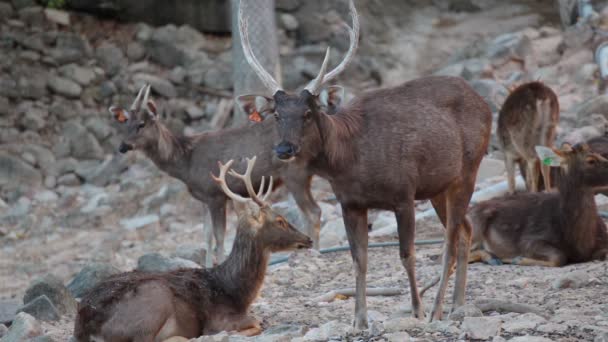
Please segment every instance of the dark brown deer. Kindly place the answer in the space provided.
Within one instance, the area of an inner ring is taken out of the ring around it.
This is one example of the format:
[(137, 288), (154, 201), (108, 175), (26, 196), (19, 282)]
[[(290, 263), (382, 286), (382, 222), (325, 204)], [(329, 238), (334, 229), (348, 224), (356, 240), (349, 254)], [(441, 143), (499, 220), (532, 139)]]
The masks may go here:
[(597, 153), (591, 152), (587, 144), (570, 145), (565, 143), (560, 150), (546, 149), (541, 158), (550, 165), (559, 165), (561, 175), (557, 179), (557, 192), (537, 193), (521, 193), (492, 199), (475, 205), (469, 213), (473, 226), (472, 251), (470, 257), (470, 262), (481, 261), (493, 264), (505, 263), (556, 267), (571, 263), (575, 263), (605, 258), (608, 248), (608, 234), (603, 220), (599, 217), (594, 198), (594, 188), (608, 185), (608, 160)]
[(262, 196), (264, 185), (263, 178), (257, 195), (253, 188), (252, 175), (256, 157), (247, 160), (247, 169), (243, 175), (230, 170), (230, 174), (242, 180), (251, 199), (244, 198), (230, 190), (226, 181), (226, 174), (233, 163), (232, 159), (225, 165), (219, 164), (219, 177), (212, 176), (226, 195), (233, 200), (238, 218), (237, 235), (230, 255), (222, 264), (210, 269), (184, 269), (163, 273), (128, 272), (113, 276), (98, 284), (84, 296), (79, 304), (74, 331), (77, 341), (161, 341), (177, 336), (188, 338), (225, 331), (237, 331), (246, 335), (252, 335), (260, 332), (260, 326), (256, 319), (248, 315), (248, 308), (257, 296), (262, 285), (271, 252), (285, 251), (313, 246), (311, 239), (297, 230), (281, 216), (272, 211), (266, 200), (272, 189), (272, 176), (267, 190)]
[(358, 42), (359, 25), (354, 4), (350, 0), (350, 11), (353, 19), (350, 33), (350, 47), (343, 61), (331, 72), (326, 73), (329, 51), (327, 52), (319, 74), (298, 94), (287, 94), (279, 85), (260, 65), (251, 50), (242, 8), (239, 9), (239, 23), (242, 43), (246, 59), (274, 96), (244, 95), (239, 98), (245, 112), (252, 113), (273, 114), (280, 133), (275, 152), (280, 159), (310, 166), (315, 173), (328, 180), (340, 203), (356, 274), (355, 328), (362, 329), (367, 328), (366, 287), (368, 232), (367, 217), (368, 209), (375, 208), (395, 211), (400, 245), (400, 257), (409, 279), (413, 313), (418, 317), (425, 317), (416, 284), (414, 239), (415, 231), (414, 200), (430, 199), (447, 231), (441, 283), (431, 314), (431, 319), (441, 319), (443, 300), (447, 286), (449, 268), (459, 259), (453, 302), (454, 307), (463, 305), (471, 227), (465, 216), (480, 162), (487, 149), (491, 127), (491, 111), (484, 101), (462, 78), (448, 77), (427, 77), (414, 80), (395, 87), (369, 91), (355, 98), (331, 116), (323, 112), (323, 105), (341, 103), (339, 86), (319, 91), (321, 86), (337, 76), (346, 66), (354, 55)]
[(521, 85), (514, 89), (506, 99), (499, 113), (497, 129), (498, 141), (505, 155), (505, 163), (508, 179), (509, 193), (515, 193), (515, 164), (518, 163), (522, 174), (532, 176), (526, 178), (526, 187), (528, 191), (539, 191), (538, 180), (539, 171), (543, 175), (544, 188), (550, 189), (550, 167), (539, 163), (534, 149), (535, 145), (552, 146), (555, 138), (555, 132), (559, 117), (559, 106), (556, 94), (548, 87), (540, 82), (529, 82)]
[[(270, 122), (251, 127), (247, 126), (213, 132), (206, 132), (191, 136), (175, 136), (158, 118), (156, 106), (149, 98), (150, 87), (144, 84), (129, 111), (116, 107), (110, 107), (110, 112), (114, 114), (116, 120), (126, 125), (126, 134), (119, 148), (121, 153), (136, 149), (142, 151), (162, 170), (185, 183), (193, 197), (206, 204), (209, 209), (216, 245), (214, 254), (217, 264), (225, 259), (224, 238), (226, 226), (226, 196), (214, 183), (210, 178), (202, 176), (217, 171), (216, 160), (236, 159), (235, 169), (244, 170), (244, 156), (258, 155), (258, 167), (252, 176), (254, 186), (258, 186), (261, 175), (273, 175), (277, 186), (283, 181), (304, 214), (308, 228), (308, 234), (313, 239), (315, 248), (318, 249), (321, 210), (312, 197), (310, 187), (312, 175), (303, 164), (286, 165), (273, 156), (271, 149), (274, 140), (278, 135), (275, 125)], [(246, 189), (241, 183), (230, 184), (237, 194), (246, 194)], [(206, 227), (206, 241), (209, 249), (212, 245), (211, 228)], [(212, 266), (212, 253), (208, 252), (206, 267)]]

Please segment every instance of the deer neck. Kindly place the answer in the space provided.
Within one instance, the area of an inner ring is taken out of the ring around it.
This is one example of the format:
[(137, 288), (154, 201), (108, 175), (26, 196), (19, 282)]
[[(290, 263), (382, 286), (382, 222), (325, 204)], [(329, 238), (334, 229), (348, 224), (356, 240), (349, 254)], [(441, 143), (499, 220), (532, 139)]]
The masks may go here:
[(264, 247), (262, 243), (252, 236), (253, 232), (239, 227), (237, 233), (231, 252), (227, 259), (221, 264), (212, 270), (220, 285), (222, 283), (223, 291), (240, 310), (246, 310), (257, 296), (262, 286), (270, 255), (270, 251)]
[(144, 149), (145, 154), (162, 170), (166, 172), (171, 176), (177, 178), (184, 179), (188, 174), (192, 151), (191, 138), (184, 136), (178, 136), (173, 134), (170, 130), (160, 123), (157, 123), (158, 135), (158, 141), (150, 144)]
[(332, 115), (328, 115), (323, 113), (319, 113), (319, 119), (317, 124), (321, 150), (314, 162), (318, 164), (325, 164), (325, 166), (334, 169), (338, 169), (351, 164), (356, 160), (357, 156), (356, 145), (355, 141), (361, 132), (363, 119), (362, 114), (355, 110), (351, 110), (345, 108)]
[(597, 225), (597, 209), (594, 197), (593, 189), (583, 184), (581, 176), (573, 175), (568, 175), (562, 178), (558, 184), (558, 189), (560, 193), (560, 210), (563, 215), (564, 234), (567, 236), (569, 241), (572, 241), (579, 251), (589, 250), (589, 243), (593, 243), (593, 239), (589, 237), (590, 232), (595, 232)]

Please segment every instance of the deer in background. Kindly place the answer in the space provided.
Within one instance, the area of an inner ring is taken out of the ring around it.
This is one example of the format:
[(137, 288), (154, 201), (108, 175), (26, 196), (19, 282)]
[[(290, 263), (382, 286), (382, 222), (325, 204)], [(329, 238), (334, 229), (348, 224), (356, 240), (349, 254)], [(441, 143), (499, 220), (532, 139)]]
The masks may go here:
[(88, 342), (92, 340), (115, 341), (162, 341), (177, 336), (189, 338), (226, 331), (237, 331), (245, 335), (255, 335), (261, 331), (259, 322), (248, 314), (248, 308), (258, 295), (262, 285), (271, 252), (275, 252), (312, 247), (312, 242), (310, 238), (297, 230), (282, 217), (274, 212), (266, 200), (272, 189), (272, 176), (265, 194), (263, 177), (257, 194), (254, 190), (252, 176), (256, 158), (248, 159), (245, 174), (239, 174), (232, 170), (228, 173), (242, 181), (250, 198), (245, 198), (232, 191), (227, 184), (226, 176), (233, 163), (232, 159), (224, 165), (219, 163), (219, 177), (212, 176), (226, 196), (232, 199), (238, 216), (237, 235), (230, 255), (222, 264), (210, 269), (184, 269), (163, 273), (128, 272), (113, 276), (103, 281), (85, 294), (79, 304), (74, 331), (77, 341)]
[(540, 157), (550, 165), (559, 167), (561, 174), (557, 179), (557, 192), (535, 193), (523, 193), (504, 196), (479, 203), (470, 210), (470, 217), (473, 223), (473, 235), (470, 262), (481, 261), (493, 264), (508, 263), (520, 265), (531, 265), (556, 267), (571, 263), (584, 262), (605, 257), (608, 251), (608, 233), (603, 220), (599, 217), (594, 198), (594, 188), (608, 185), (608, 160), (598, 153), (591, 152), (587, 144), (570, 145), (565, 143), (560, 150), (553, 150), (542, 146), (537, 148)]
[(553, 145), (556, 127), (559, 120), (559, 106), (556, 94), (548, 87), (540, 82), (530, 82), (519, 86), (512, 91), (506, 99), (499, 113), (497, 129), (497, 135), (500, 146), (505, 156), (505, 163), (508, 179), (509, 194), (515, 192), (515, 164), (518, 163), (522, 174), (526, 175), (526, 187), (528, 191), (539, 191), (538, 182), (540, 169), (545, 189), (550, 189), (550, 167), (540, 163), (534, 149), (535, 145), (540, 145), (549, 147)]
[(464, 296), (471, 227), (465, 215), (472, 194), (479, 165), (488, 145), (491, 128), (491, 111), (483, 99), (461, 78), (449, 77), (424, 77), (394, 87), (368, 91), (356, 97), (331, 115), (324, 113), (322, 107), (341, 102), (341, 87), (320, 88), (345, 69), (355, 53), (358, 44), (359, 24), (355, 7), (352, 0), (349, 4), (353, 28), (347, 26), (350, 38), (350, 47), (341, 63), (330, 72), (326, 72), (329, 56), (329, 48), (318, 75), (298, 94), (288, 94), (259, 63), (253, 53), (248, 39), (247, 24), (241, 7), (238, 15), (241, 40), (246, 59), (273, 95), (244, 95), (237, 98), (246, 113), (260, 113), (263, 118), (273, 114), (279, 132), (275, 153), (281, 160), (306, 166), (329, 181), (340, 203), (356, 275), (355, 315), (354, 326), (358, 329), (367, 329), (366, 283), (368, 235), (367, 217), (368, 209), (374, 208), (394, 211), (397, 219), (401, 261), (409, 278), (413, 314), (421, 319), (425, 316), (416, 283), (414, 238), (415, 232), (415, 200), (430, 199), (446, 230), (446, 240), (440, 288), (436, 296), (430, 319), (442, 319), (442, 308), (450, 267), (457, 261), (456, 283), (453, 300), (454, 308), (464, 304)]
[[(283, 181), (304, 214), (310, 235), (313, 239), (315, 248), (318, 249), (321, 210), (312, 197), (310, 187), (312, 175), (304, 164), (286, 164), (274, 158), (271, 149), (274, 140), (278, 136), (276, 127), (270, 122), (251, 127), (247, 126), (213, 132), (206, 132), (191, 136), (175, 136), (158, 118), (156, 105), (149, 99), (150, 85), (144, 85), (140, 90), (129, 111), (112, 105), (109, 109), (117, 121), (126, 125), (126, 134), (119, 148), (121, 153), (136, 149), (142, 151), (162, 170), (185, 183), (193, 197), (206, 204), (209, 209), (216, 245), (214, 253), (217, 264), (225, 259), (224, 240), (226, 225), (226, 204), (227, 196), (214, 183), (210, 178), (202, 176), (217, 171), (216, 160), (236, 159), (236, 169), (244, 169), (244, 155), (258, 155), (258, 167), (252, 176), (254, 186), (258, 186), (262, 175), (274, 176), (276, 187)], [(242, 183), (231, 184), (237, 194), (245, 194), (246, 190)], [(205, 239), (209, 250), (212, 246), (211, 229), (206, 227)], [(207, 254), (206, 267), (212, 266), (212, 254), (210, 250)]]

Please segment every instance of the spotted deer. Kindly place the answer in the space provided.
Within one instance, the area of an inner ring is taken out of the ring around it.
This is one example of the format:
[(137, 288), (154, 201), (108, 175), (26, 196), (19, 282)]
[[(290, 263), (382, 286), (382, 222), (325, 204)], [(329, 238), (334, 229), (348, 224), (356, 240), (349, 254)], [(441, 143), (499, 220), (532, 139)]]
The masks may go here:
[[(173, 337), (179, 336), (187, 339), (224, 331), (235, 331), (245, 335), (255, 335), (261, 331), (259, 322), (248, 314), (248, 308), (258, 295), (264, 280), (270, 253), (312, 247), (311, 239), (296, 229), (270, 208), (267, 198), (272, 190), (272, 176), (264, 193), (264, 177), (256, 194), (252, 180), (256, 157), (247, 160), (247, 167), (244, 174), (237, 173), (231, 168), (233, 159), (224, 164), (219, 163), (219, 177), (212, 176), (226, 196), (232, 199), (238, 216), (237, 233), (231, 253), (223, 263), (211, 269), (182, 269), (163, 273), (129, 272), (111, 276), (97, 285), (84, 295), (78, 307), (74, 330), (76, 341), (145, 341), (184, 340)], [(231, 190), (226, 179), (227, 173), (242, 181), (250, 198), (243, 197)]]
[(543, 146), (536, 147), (541, 157), (547, 164), (559, 167), (560, 175), (556, 180), (557, 192), (532, 193), (520, 193), (497, 198), (479, 203), (470, 210), (470, 217), (473, 224), (472, 251), (470, 257), (470, 262), (481, 261), (492, 264), (509, 263), (514, 264), (558, 267), (566, 264), (582, 262), (604, 258), (608, 250), (608, 233), (603, 220), (599, 217), (594, 198), (595, 188), (608, 185), (608, 159), (597, 153), (591, 151), (588, 145), (583, 143), (575, 145), (564, 144), (560, 150), (549, 149)]
[(549, 147), (553, 145), (555, 138), (555, 132), (559, 119), (559, 106), (556, 94), (547, 86), (540, 82), (530, 82), (521, 85), (514, 89), (506, 99), (499, 113), (497, 128), (497, 135), (500, 146), (505, 155), (505, 163), (508, 179), (509, 194), (515, 192), (515, 163), (519, 165), (522, 174), (526, 175), (526, 187), (528, 191), (539, 191), (539, 171), (542, 175), (543, 184), (545, 189), (550, 189), (550, 167), (540, 163), (534, 149), (536, 145), (540, 145)]
[[(216, 160), (236, 159), (235, 166), (238, 170), (244, 168), (244, 155), (258, 155), (258, 166), (252, 177), (254, 186), (258, 186), (262, 175), (274, 175), (275, 186), (284, 183), (304, 215), (309, 234), (313, 239), (314, 245), (318, 250), (321, 211), (311, 195), (310, 186), (312, 175), (309, 168), (301, 164), (285, 164), (272, 155), (271, 148), (274, 140), (278, 135), (276, 127), (270, 122), (250, 127), (246, 126), (212, 132), (205, 132), (190, 136), (175, 135), (163, 124), (157, 113), (156, 105), (149, 97), (150, 85), (143, 85), (129, 110), (113, 106), (109, 109), (116, 120), (126, 126), (126, 133), (119, 148), (120, 153), (125, 153), (130, 150), (140, 150), (162, 170), (185, 183), (193, 197), (206, 204), (210, 213), (213, 231), (207, 227), (205, 237), (207, 247), (211, 248), (214, 236), (216, 244), (214, 253), (207, 253), (206, 267), (212, 266), (212, 256), (219, 263), (225, 259), (224, 240), (226, 225), (226, 202), (228, 198), (214, 183), (210, 178), (202, 176), (212, 172), (217, 172)], [(245, 194), (246, 190), (243, 184), (237, 183), (232, 186), (236, 193)]]
[(272, 115), (279, 132), (274, 150), (277, 157), (287, 162), (306, 165), (319, 175), (328, 180), (340, 204), (356, 275), (356, 288), (354, 325), (358, 330), (367, 328), (366, 286), (368, 234), (368, 210), (374, 208), (394, 211), (397, 219), (401, 261), (408, 275), (413, 314), (422, 319), (425, 315), (416, 284), (414, 239), (415, 227), (414, 200), (430, 199), (446, 230), (446, 240), (441, 284), (429, 319), (441, 319), (449, 269), (458, 260), (453, 306), (458, 307), (465, 302), (465, 288), (471, 226), (465, 215), (472, 194), (479, 165), (487, 149), (491, 128), (491, 111), (482, 98), (462, 78), (448, 77), (424, 77), (393, 87), (368, 91), (358, 96), (329, 116), (324, 110), (329, 105), (341, 104), (343, 89), (337, 86), (321, 88), (344, 70), (354, 56), (359, 39), (359, 20), (352, 0), (349, 4), (353, 27), (348, 27), (350, 46), (344, 58), (336, 68), (328, 72), (329, 48), (319, 73), (299, 94), (288, 94), (261, 65), (252, 52), (247, 32), (247, 23), (241, 6), (238, 15), (241, 41), (246, 59), (272, 94), (268, 96), (257, 94), (243, 95), (237, 98), (246, 113), (260, 113), (263, 119)]

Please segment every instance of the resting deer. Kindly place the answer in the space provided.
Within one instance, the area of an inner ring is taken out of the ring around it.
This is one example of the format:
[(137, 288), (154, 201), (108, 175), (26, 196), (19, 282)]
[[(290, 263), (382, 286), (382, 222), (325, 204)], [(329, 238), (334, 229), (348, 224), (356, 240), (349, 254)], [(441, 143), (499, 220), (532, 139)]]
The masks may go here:
[(470, 262), (481, 261), (494, 264), (505, 263), (558, 267), (571, 263), (583, 262), (603, 258), (608, 251), (608, 234), (603, 220), (599, 217), (594, 199), (594, 187), (608, 186), (608, 160), (597, 153), (591, 152), (587, 144), (570, 145), (565, 143), (560, 151), (537, 146), (540, 156), (546, 165), (560, 166), (561, 175), (557, 179), (557, 192), (541, 193), (523, 193), (492, 199), (475, 205), (470, 212), (470, 217), (473, 223), (473, 236)]
[(539, 167), (543, 177), (544, 188), (550, 189), (550, 167), (539, 163), (534, 149), (535, 145), (552, 146), (555, 138), (555, 132), (559, 117), (559, 106), (557, 97), (553, 91), (541, 82), (531, 82), (519, 86), (510, 93), (500, 111), (498, 117), (497, 134), (499, 143), (505, 155), (505, 166), (507, 171), (509, 192), (514, 194), (515, 188), (515, 164), (518, 163), (522, 173), (526, 175), (526, 187), (528, 191), (538, 191)]
[(266, 200), (272, 189), (272, 176), (267, 190), (263, 195), (264, 181), (263, 177), (257, 195), (252, 184), (252, 173), (256, 158), (247, 160), (247, 168), (244, 174), (239, 174), (232, 170), (228, 173), (243, 181), (250, 199), (242, 197), (231, 190), (226, 181), (226, 175), (233, 163), (232, 159), (225, 165), (219, 164), (219, 177), (212, 176), (226, 195), (233, 200), (238, 218), (237, 235), (230, 255), (222, 264), (210, 269), (184, 269), (163, 273), (128, 272), (110, 277), (97, 285), (85, 295), (79, 305), (74, 331), (74, 335), (78, 341), (100, 340), (105, 341), (161, 341), (176, 336), (192, 338), (205, 334), (212, 334), (222, 331), (239, 331), (243, 334), (250, 335), (261, 332), (258, 321), (246, 313), (261, 289), (271, 252), (285, 251), (300, 248), (309, 248), (312, 244), (310, 238), (298, 231), (281, 216), (273, 212)]
[[(149, 98), (150, 87), (145, 85), (140, 90), (129, 111), (118, 107), (110, 107), (110, 112), (114, 114), (116, 120), (126, 125), (126, 134), (119, 148), (121, 153), (136, 149), (143, 151), (160, 169), (185, 183), (193, 196), (207, 205), (210, 211), (214, 236), (216, 243), (214, 256), (218, 263), (225, 259), (224, 240), (226, 221), (226, 203), (227, 197), (214, 183), (210, 178), (202, 176), (212, 172), (217, 172), (216, 160), (237, 159), (237, 169), (244, 169), (243, 157), (249, 155), (258, 155), (258, 167), (252, 176), (254, 186), (258, 186), (261, 175), (272, 175), (276, 181), (275, 186), (283, 181), (304, 214), (308, 228), (308, 234), (313, 238), (314, 246), (318, 249), (321, 210), (312, 197), (310, 187), (312, 175), (304, 165), (288, 165), (279, 161), (273, 157), (271, 150), (272, 143), (277, 135), (276, 128), (272, 123), (266, 123), (252, 127), (247, 126), (213, 132), (206, 132), (192, 136), (175, 136), (158, 118), (156, 106)], [(246, 193), (245, 187), (238, 183), (234, 185), (234, 192), (241, 195)], [(212, 245), (211, 229), (207, 228), (205, 239), (209, 249)], [(206, 267), (210, 267), (212, 263), (212, 253), (207, 253)]]
[(447, 231), (440, 290), (437, 294), (430, 319), (441, 319), (443, 300), (445, 294), (450, 266), (458, 259), (455, 293), (453, 300), (454, 307), (462, 305), (465, 299), (464, 295), (471, 226), (465, 216), (480, 162), (487, 149), (491, 127), (491, 111), (484, 101), (462, 78), (448, 77), (425, 77), (394, 87), (370, 91), (360, 95), (331, 115), (323, 113), (323, 107), (341, 102), (342, 88), (334, 86), (321, 90), (321, 86), (334, 78), (343, 71), (355, 53), (358, 42), (359, 23), (353, 1), (349, 1), (353, 28), (349, 28), (350, 46), (343, 61), (332, 71), (326, 73), (329, 56), (328, 50), (318, 75), (298, 94), (288, 94), (259, 63), (252, 52), (247, 33), (247, 23), (243, 17), (243, 9), (239, 8), (239, 26), (245, 58), (274, 96), (244, 95), (238, 98), (245, 112), (274, 116), (279, 132), (275, 153), (282, 160), (307, 165), (318, 175), (328, 180), (340, 203), (356, 274), (355, 327), (361, 329), (367, 328), (366, 286), (368, 233), (367, 222), (368, 209), (376, 208), (394, 211), (397, 219), (401, 261), (409, 278), (413, 313), (420, 318), (425, 316), (416, 283), (414, 239), (415, 227), (414, 200), (430, 199)]

